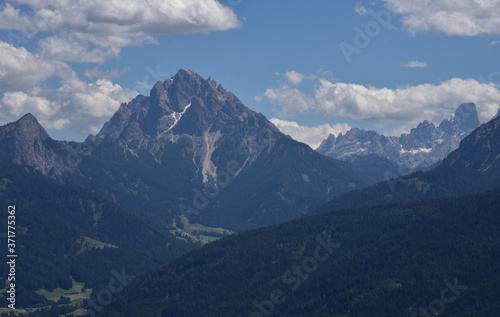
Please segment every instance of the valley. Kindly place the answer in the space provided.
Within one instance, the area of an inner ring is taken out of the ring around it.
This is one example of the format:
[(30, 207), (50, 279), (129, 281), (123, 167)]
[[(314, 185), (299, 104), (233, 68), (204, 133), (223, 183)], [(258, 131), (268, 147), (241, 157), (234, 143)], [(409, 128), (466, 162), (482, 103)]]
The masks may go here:
[(0, 0), (0, 258), (0, 317), (500, 317), (500, 4), (500, 0), (395, 0), (317, 1), (178, 0)]
[[(0, 128), (0, 145), (7, 150), (0, 153), (0, 201), (15, 202), (23, 216), (17, 225), (23, 263), (19, 268), (19, 316), (99, 315), (108, 316), (207, 316), (236, 315), (319, 316), (412, 315), (417, 307), (427, 304), (442, 285), (436, 279), (468, 281), (461, 303), (445, 306), (450, 316), (460, 316), (460, 312), (488, 315), (481, 289), (498, 289), (496, 272), (498, 209), (500, 116), (478, 127), (475, 104), (461, 104), (453, 117), (436, 128), (424, 122), (398, 141), (418, 136), (419, 143), (434, 142), (446, 126), (453, 132), (453, 144), (443, 148), (444, 161), (423, 159), (431, 165), (400, 165), (400, 159), (382, 155), (375, 145), (386, 137), (357, 129), (346, 134), (352, 144), (375, 146), (373, 151), (350, 152), (348, 156), (333, 158), (318, 153), (328, 145), (324, 141), (318, 152), (282, 133), (261, 114), (252, 111), (212, 79), (207, 80), (183, 68), (175, 76), (154, 86), (149, 96), (140, 96), (122, 105), (100, 131), (82, 143), (53, 140), (32, 114)], [(410, 148), (398, 152), (406, 156), (418, 153)], [(124, 282), (119, 288), (109, 286), (117, 279)], [(379, 140), (366, 139), (368, 133)]]

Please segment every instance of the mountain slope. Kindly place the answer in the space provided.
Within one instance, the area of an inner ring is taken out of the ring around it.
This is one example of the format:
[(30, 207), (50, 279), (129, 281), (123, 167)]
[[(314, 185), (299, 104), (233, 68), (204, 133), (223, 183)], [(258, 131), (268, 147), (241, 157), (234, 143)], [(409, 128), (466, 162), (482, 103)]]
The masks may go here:
[[(212, 80), (206, 80), (189, 70), (181, 69), (175, 76), (154, 86), (149, 97), (139, 96), (130, 103), (122, 105), (119, 110), (95, 137), (88, 139), (103, 144), (118, 144), (121, 149), (134, 160), (154, 159), (153, 168), (163, 178), (162, 194), (169, 198), (165, 203), (172, 213), (182, 213), (193, 221), (212, 226), (222, 226), (238, 230), (281, 222), (302, 215), (312, 206), (354, 188), (362, 187), (374, 179), (364, 180), (361, 174), (348, 165), (324, 159), (306, 146), (294, 141), (282, 134), (261, 114), (255, 113), (246, 107), (234, 96)], [(162, 213), (153, 205), (150, 210), (158, 210), (147, 219), (153, 219)], [(156, 185), (146, 194), (155, 196)], [(150, 183), (151, 179), (141, 178), (140, 182)]]
[[(151, 222), (164, 231), (171, 230), (184, 218), (210, 226), (241, 230), (282, 222), (304, 215), (310, 208), (353, 189), (364, 187), (382, 179), (378, 173), (359, 171), (351, 164), (327, 158), (283, 134), (261, 114), (248, 109), (238, 98), (211, 79), (205, 79), (188, 70), (181, 69), (176, 75), (164, 82), (158, 82), (152, 89), (149, 97), (140, 95), (128, 103), (122, 104), (116, 113), (96, 136), (91, 136), (83, 143), (54, 141), (50, 139), (32, 116), (0, 128), (0, 145), (6, 144), (0, 152), (8, 154), (12, 131), (16, 133), (21, 154), (30, 153), (29, 159), (15, 159), (6, 154), (0, 162), (6, 163), (26, 164), (63, 183), (84, 187), (114, 201), (136, 215)], [(25, 120), (32, 129), (21, 129)]]
[(496, 116), (492, 121), (482, 126), (472, 134), (461, 142), (460, 148), (449, 155), (443, 162), (444, 165), (453, 166), (462, 166), (474, 169), (483, 172), (492, 172), (494, 169), (497, 174), (500, 167), (500, 117)]
[[(99, 289), (109, 283), (110, 270), (118, 270), (125, 266), (130, 274), (137, 274), (166, 263), (194, 248), (195, 244), (190, 244), (176, 239), (171, 235), (161, 233), (152, 226), (127, 212), (120, 207), (84, 189), (58, 184), (27, 167), (12, 165), (0, 165), (0, 198), (3, 206), (16, 205), (17, 212), (16, 227), (16, 239), (21, 262), (16, 283), (19, 290), (18, 301), (22, 307), (31, 307), (46, 302), (33, 292), (40, 289), (51, 290), (56, 287), (71, 288), (71, 278), (79, 282), (84, 282), (87, 288), (95, 288)], [(8, 276), (6, 266), (2, 266), (2, 277)], [(1, 244), (6, 247), (6, 240), (2, 239)], [(5, 233), (7, 228), (2, 227), (0, 232)], [(96, 245), (111, 247), (95, 248)]]
[(435, 198), (480, 192), (500, 186), (500, 169), (498, 157), (500, 157), (500, 117), (496, 117), (489, 122), (483, 124), (461, 141), (460, 147), (448, 155), (441, 165), (428, 172), (417, 172), (406, 176), (398, 177), (394, 174), (394, 178), (367, 188), (347, 193), (312, 211), (312, 214), (335, 209), (381, 204), (389, 202), (405, 201), (409, 200)]
[(71, 168), (64, 163), (64, 143), (53, 141), (49, 136), (33, 115), (27, 114), (17, 121), (6, 125), (0, 128), (0, 163), (9, 164), (25, 165), (35, 167), (44, 174), (56, 178), (66, 172), (72, 172)]
[[(500, 290), (500, 263), (496, 260), (500, 254), (500, 233), (497, 228), (500, 223), (500, 190), (469, 196), (427, 201), (419, 201), (337, 211), (252, 231), (217, 241), (178, 259), (159, 270), (143, 275), (127, 288), (105, 312), (107, 316), (349, 316), (414, 316), (421, 306), (428, 311), (434, 300), (441, 298), (442, 289), (450, 285), (465, 285), (454, 289), (455, 300), (444, 303), (446, 316), (495, 316), (500, 304), (496, 296)], [(444, 312), (438, 307), (439, 315)]]
[(438, 127), (426, 120), (413, 129), (407, 134), (403, 134), (399, 137), (387, 137), (375, 131), (367, 131), (355, 128), (336, 138), (332, 135), (322, 142), (317, 151), (330, 157), (346, 160), (358, 155), (376, 154), (395, 162), (407, 169), (423, 169), (431, 167), (445, 158), (448, 154), (459, 146), (459, 142), (479, 125), (478, 116), (474, 102), (459, 105), (453, 118), (443, 120)]

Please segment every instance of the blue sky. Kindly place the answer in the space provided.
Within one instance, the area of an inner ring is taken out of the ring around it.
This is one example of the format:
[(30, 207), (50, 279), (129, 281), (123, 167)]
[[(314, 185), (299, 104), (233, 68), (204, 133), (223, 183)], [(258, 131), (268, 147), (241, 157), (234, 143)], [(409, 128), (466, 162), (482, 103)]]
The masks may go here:
[(482, 122), (494, 116), (500, 106), (500, 20), (500, 1), (461, 0), (423, 1), (397, 0), (364, 1), (234, 0), (142, 0), (121, 1), (73, 0), (8, 0), (0, 3), (0, 124), (15, 120), (27, 112), (32, 112), (56, 139), (82, 140), (90, 133), (95, 133), (114, 113), (121, 102), (128, 101), (138, 93), (147, 93), (154, 82), (172, 77), (179, 68), (188, 68), (204, 77), (210, 76), (236, 95), (250, 108), (267, 116), (284, 132), (315, 147), (330, 133), (339, 134), (354, 126), (390, 134), (406, 132), (424, 119), (437, 123), (451, 115), (460, 103), (475, 101)]

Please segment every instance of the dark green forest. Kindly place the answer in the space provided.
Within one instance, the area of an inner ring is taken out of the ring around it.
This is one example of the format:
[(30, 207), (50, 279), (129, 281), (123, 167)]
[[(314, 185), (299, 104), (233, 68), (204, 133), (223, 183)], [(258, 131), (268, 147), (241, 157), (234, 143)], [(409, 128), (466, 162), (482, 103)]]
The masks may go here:
[[(274, 226), (246, 232), (217, 241), (176, 260), (161, 269), (146, 273), (135, 280), (104, 312), (104, 316), (267, 316), (273, 306), (273, 316), (409, 316), (423, 308), (429, 311), (429, 306), (441, 303), (441, 290), (448, 288), (447, 298), (452, 295), (449, 285), (456, 285), (454, 300), (448, 300), (439, 316), (497, 316), (500, 306), (498, 299), (500, 292), (500, 231), (500, 189), (485, 193), (433, 200), (422, 200), (353, 209), (343, 209)], [(311, 260), (319, 244), (318, 237), (327, 242), (328, 237), (340, 246), (332, 250), (331, 256), (315, 266)], [(267, 303), (261, 312), (256, 306)], [(269, 305), (273, 297), (278, 304)]]
[[(80, 188), (57, 184), (29, 168), (17, 166), (0, 166), (0, 206), (16, 205), (16, 240), (19, 263), (16, 268), (18, 274), (16, 286), (19, 307), (35, 307), (50, 304), (45, 298), (33, 292), (42, 288), (50, 291), (58, 287), (69, 289), (72, 283), (71, 278), (78, 282), (84, 282), (87, 288), (102, 288), (109, 282), (112, 270), (120, 270), (125, 267), (130, 274), (138, 274), (160, 266), (197, 246), (175, 239), (172, 235), (163, 233), (144, 221), (127, 212), (117, 205), (106, 200), (95, 194)], [(86, 241), (86, 237), (105, 243), (103, 248), (94, 247)], [(1, 265), (1, 277), (7, 276), (8, 266)], [(0, 233), (5, 234), (8, 227), (1, 226)], [(5, 239), (0, 240), (2, 248), (6, 250)], [(1, 301), (5, 305), (3, 295)]]

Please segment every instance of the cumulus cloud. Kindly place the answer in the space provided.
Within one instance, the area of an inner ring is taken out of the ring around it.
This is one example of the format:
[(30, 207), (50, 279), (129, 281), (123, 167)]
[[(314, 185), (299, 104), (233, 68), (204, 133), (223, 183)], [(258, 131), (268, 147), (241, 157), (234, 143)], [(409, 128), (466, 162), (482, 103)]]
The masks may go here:
[(305, 79), (313, 80), (316, 77), (313, 75), (305, 75), (293, 70), (292, 71), (288, 71), (285, 73), (285, 77), (288, 82), (294, 85), (298, 85), (299, 84)]
[(62, 76), (69, 71), (69, 67), (63, 63), (55, 61), (51, 62), (39, 59), (38, 56), (34, 55), (22, 47), (17, 48), (6, 42), (0, 41), (0, 89), (5, 91), (9, 90), (22, 89), (34, 86), (54, 76)]
[(382, 88), (337, 82), (333, 82), (320, 78), (312, 96), (284, 85), (277, 88), (268, 88), (264, 94), (258, 96), (258, 100), (266, 100), (278, 107), (282, 113), (288, 113), (319, 112), (326, 116), (337, 118), (346, 118), (381, 122), (390, 121), (398, 123), (414, 124), (424, 120), (429, 120), (437, 123), (452, 114), (459, 105), (466, 102), (475, 102), (478, 109), (480, 121), (489, 121), (500, 106), (500, 92), (494, 83), (480, 82), (474, 79), (466, 79), (454, 78), (438, 84), (423, 84), (415, 86), (407, 86), (394, 89)]
[(384, 0), (390, 10), (402, 16), (403, 23), (407, 29), (412, 34), (422, 31), (431, 31), (445, 33), (446, 35), (473, 36), (481, 34), (500, 34), (500, 0), (439, 0), (441, 1), (427, 0), (416, 1), (412, 0)]
[[(110, 59), (118, 58), (124, 47), (157, 42), (155, 35), (181, 33), (205, 33), (232, 29), (240, 26), (240, 21), (233, 11), (216, 0), (107, 0), (7, 0), (0, 3), (0, 30), (11, 30), (7, 37), (11, 43), (0, 41), (0, 92), (5, 92), (0, 97), (0, 116), (11, 121), (28, 112), (32, 113), (49, 129), (68, 129), (81, 134), (95, 133), (102, 122), (112, 116), (122, 102), (128, 101), (138, 93), (114, 84), (109, 80), (127, 70), (100, 71), (96, 68), (87, 70), (83, 76), (92, 82), (81, 80), (67, 62), (103, 63)], [(60, 78), (60, 88), (50, 84), (51, 89), (47, 89), (47, 80), (54, 77)], [(30, 50), (17, 46), (33, 38)], [(43, 33), (43, 37), (35, 38), (38, 33)]]
[(42, 97), (35, 96), (31, 96), (23, 92), (17, 91), (12, 92), (6, 92), (0, 102), (0, 112), (2, 116), (11, 117), (19, 117), (27, 113), (31, 113), (39, 115), (40, 119), (45, 119), (56, 113), (57, 109), (52, 105), (50, 101)]
[(306, 76), (302, 74), (295, 71), (289, 71), (285, 73), (285, 75), (288, 81), (293, 84), (300, 84), (304, 78)]
[(405, 64), (400, 65), (403, 67), (412, 68), (424, 68), (428, 66), (429, 65), (425, 62), (423, 62), (416, 60), (418, 61), (411, 61)]
[(288, 121), (275, 118), (269, 119), (281, 132), (290, 136), (297, 141), (302, 142), (308, 144), (311, 148), (316, 149), (321, 143), (325, 139), (331, 134), (337, 136), (341, 133), (344, 134), (352, 128), (348, 125), (343, 123), (334, 124), (336, 125), (325, 124), (314, 127), (301, 126), (297, 122), (293, 121)]
[(285, 84), (284, 84), (277, 88), (269, 88), (261, 95), (256, 96), (256, 100), (260, 102), (264, 99), (268, 99), (271, 103), (280, 107), (282, 115), (313, 110), (315, 102), (314, 98), (303, 93), (299, 90), (295, 88), (292, 88)]
[[(118, 57), (122, 48), (128, 46), (155, 42), (153, 34), (192, 33), (201, 32), (220, 31), (240, 27), (240, 22), (235, 13), (229, 8), (222, 5), (217, 0), (151, 0), (147, 1), (135, 0), (126, 1), (112, 0), (107, 1), (89, 0), (10, 0), (0, 10), (0, 29), (15, 30), (25, 32), (29, 29), (29, 34), (35, 34), (41, 31), (53, 33), (55, 35), (40, 41), (40, 52), (42, 56), (70, 62), (84, 62), (101, 63), (108, 59)], [(13, 6), (16, 3), (31, 7), (32, 14), (23, 13), (20, 9)]]
[(74, 77), (63, 80), (62, 86), (55, 92), (56, 98), (51, 100), (44, 95), (42, 90), (38, 89), (31, 90), (27, 93), (19, 91), (6, 92), (0, 102), (0, 116), (17, 118), (24, 114), (29, 112), (39, 119), (43, 126), (49, 129), (68, 129), (83, 135), (98, 132), (100, 123), (112, 116), (122, 102), (129, 101), (138, 94), (104, 79), (100, 79), (92, 83), (86, 83)]

